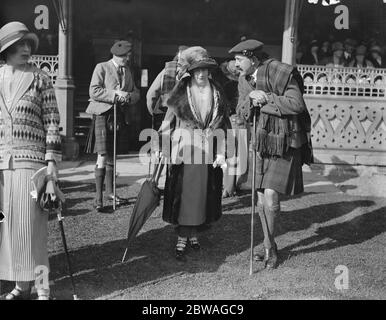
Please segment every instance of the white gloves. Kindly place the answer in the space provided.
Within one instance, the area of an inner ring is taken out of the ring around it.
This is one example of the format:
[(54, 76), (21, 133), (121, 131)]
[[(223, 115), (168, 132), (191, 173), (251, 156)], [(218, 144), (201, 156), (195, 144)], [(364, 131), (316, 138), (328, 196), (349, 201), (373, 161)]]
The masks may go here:
[(224, 170), (227, 168), (227, 163), (225, 157), (226, 156), (220, 155), (216, 155), (216, 158), (213, 164), (213, 168), (220, 167)]

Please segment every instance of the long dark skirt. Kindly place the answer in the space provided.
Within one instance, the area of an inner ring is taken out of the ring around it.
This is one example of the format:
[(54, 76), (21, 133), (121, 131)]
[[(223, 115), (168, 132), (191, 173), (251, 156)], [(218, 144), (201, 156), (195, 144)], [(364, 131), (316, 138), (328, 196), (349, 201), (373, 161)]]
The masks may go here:
[(257, 160), (256, 187), (258, 189), (271, 189), (286, 195), (294, 195), (302, 193), (304, 191), (301, 150), (290, 148), (289, 150), (283, 158), (266, 158)]
[(164, 195), (163, 220), (169, 223), (177, 225), (198, 226), (216, 221), (221, 217), (222, 213), (221, 203), (223, 174), (221, 168), (213, 168), (212, 165), (189, 165), (181, 164), (179, 165), (168, 165), (167, 172)]

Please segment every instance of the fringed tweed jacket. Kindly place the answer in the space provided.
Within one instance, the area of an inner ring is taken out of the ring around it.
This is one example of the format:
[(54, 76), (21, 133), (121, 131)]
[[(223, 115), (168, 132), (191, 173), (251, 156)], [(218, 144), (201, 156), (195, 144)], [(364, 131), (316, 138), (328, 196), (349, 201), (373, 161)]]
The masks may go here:
[(61, 138), (59, 132), (59, 126), (60, 118), (55, 96), (55, 92), (50, 77), (45, 73), (34, 66), (30, 64), (20, 80), (17, 91), (10, 101), (6, 101), (4, 93), (4, 66), (0, 68), (0, 170), (15, 168), (39, 168), (49, 160), (61, 161)]

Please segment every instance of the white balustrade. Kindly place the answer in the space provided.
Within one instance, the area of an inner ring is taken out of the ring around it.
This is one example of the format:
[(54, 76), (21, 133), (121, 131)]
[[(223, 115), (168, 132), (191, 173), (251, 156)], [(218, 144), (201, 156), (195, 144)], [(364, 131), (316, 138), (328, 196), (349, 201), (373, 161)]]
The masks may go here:
[[(55, 84), (58, 72), (58, 66), (59, 68), (58, 60), (58, 56), (54, 55), (33, 55), (31, 58), (30, 62), (33, 63), (39, 68), (47, 73), (51, 78), (54, 84)], [(5, 62), (0, 60), (0, 67)]]
[(326, 95), (331, 96), (360, 97), (386, 98), (386, 69), (365, 68), (343, 67), (329, 67), (321, 66), (299, 65), (297, 67), (304, 80), (305, 90), (305, 95), (314, 96)]

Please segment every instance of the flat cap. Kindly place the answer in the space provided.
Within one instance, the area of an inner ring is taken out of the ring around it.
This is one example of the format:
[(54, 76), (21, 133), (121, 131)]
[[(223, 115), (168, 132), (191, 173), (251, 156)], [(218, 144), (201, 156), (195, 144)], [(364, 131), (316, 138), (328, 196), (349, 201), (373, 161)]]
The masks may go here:
[(231, 53), (236, 54), (236, 53), (244, 55), (249, 57), (253, 56), (253, 53), (258, 50), (263, 48), (264, 44), (261, 42), (257, 40), (252, 39), (248, 39), (239, 43), (230, 50), (229, 49), (229, 53)]
[(110, 50), (112, 54), (116, 56), (120, 56), (127, 55), (132, 49), (132, 45), (130, 42), (122, 40), (115, 43), (114, 44)]

